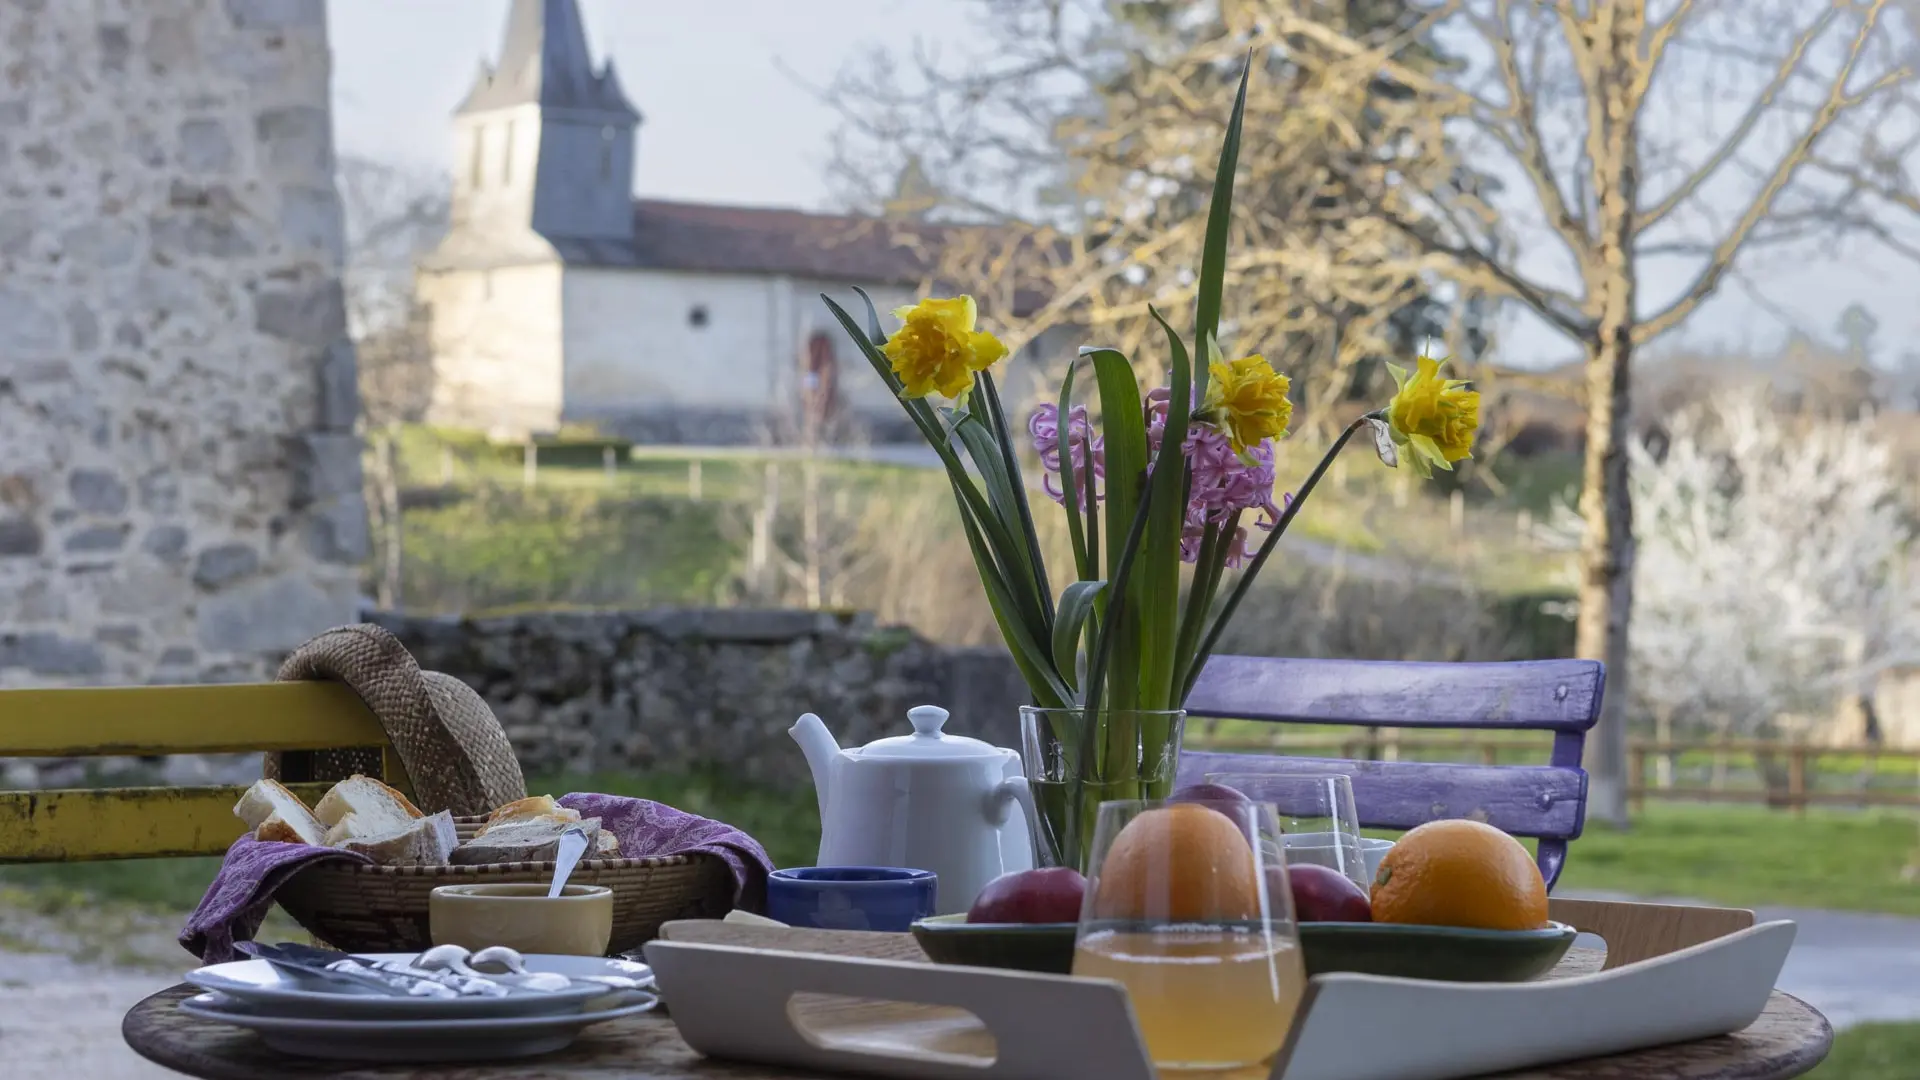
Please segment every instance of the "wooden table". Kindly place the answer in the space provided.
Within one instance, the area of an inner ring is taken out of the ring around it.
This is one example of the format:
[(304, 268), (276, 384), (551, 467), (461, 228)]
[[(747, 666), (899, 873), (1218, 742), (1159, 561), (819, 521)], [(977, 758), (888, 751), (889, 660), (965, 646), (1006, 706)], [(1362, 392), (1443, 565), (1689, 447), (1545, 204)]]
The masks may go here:
[[(389, 1065), (320, 1061), (289, 1057), (267, 1048), (253, 1032), (181, 1014), (174, 1005), (200, 991), (183, 984), (154, 994), (134, 1007), (123, 1020), (123, 1037), (135, 1051), (158, 1064), (204, 1080), (323, 1077), (332, 1080), (700, 1080), (713, 1077), (740, 1080), (821, 1080), (816, 1074), (706, 1060), (687, 1047), (667, 1017), (645, 1014), (590, 1028), (568, 1049), (551, 1055), (497, 1064)], [(1502, 1080), (1782, 1080), (1807, 1073), (1825, 1057), (1832, 1042), (1832, 1028), (1817, 1011), (1792, 996), (1776, 991), (1758, 1022), (1734, 1035), (1508, 1074)], [(1576, 948), (1553, 973), (1555, 977), (1597, 971), (1600, 953)]]

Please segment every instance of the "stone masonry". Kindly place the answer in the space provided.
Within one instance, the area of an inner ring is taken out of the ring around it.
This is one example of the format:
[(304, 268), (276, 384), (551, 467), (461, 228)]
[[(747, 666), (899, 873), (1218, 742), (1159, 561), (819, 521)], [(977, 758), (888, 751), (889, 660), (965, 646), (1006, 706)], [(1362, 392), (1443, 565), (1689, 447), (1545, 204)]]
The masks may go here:
[(745, 781), (792, 788), (810, 784), (807, 766), (787, 730), (804, 711), (818, 713), (843, 746), (857, 746), (882, 736), (910, 734), (907, 709), (935, 703), (951, 711), (947, 731), (1016, 747), (1019, 708), (1029, 697), (1004, 649), (955, 649), (934, 645), (904, 629), (879, 627), (867, 616), (789, 610), (691, 609), (619, 613), (543, 613), (478, 620), (372, 615), (402, 640), (424, 668), (459, 677), (480, 692), (500, 718), (527, 772), (608, 772), (716, 769)]
[(356, 568), (367, 549), (357, 438), (354, 357), (346, 336), (340, 280), (343, 231), (333, 166), (325, 0), (9, 0), (0, 6), (0, 685), (217, 681), (266, 677), (280, 654), (327, 626), (354, 621)]

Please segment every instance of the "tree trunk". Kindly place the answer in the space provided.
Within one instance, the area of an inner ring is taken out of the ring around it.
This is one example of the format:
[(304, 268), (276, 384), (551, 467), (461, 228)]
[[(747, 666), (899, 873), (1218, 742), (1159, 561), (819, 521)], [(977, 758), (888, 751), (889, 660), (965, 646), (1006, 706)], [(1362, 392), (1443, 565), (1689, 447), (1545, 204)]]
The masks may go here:
[(1634, 543), (1627, 461), (1629, 368), (1632, 345), (1626, 333), (1604, 334), (1587, 358), (1588, 414), (1587, 443), (1580, 508), (1586, 527), (1580, 558), (1579, 614), (1576, 632), (1576, 655), (1605, 662), (1607, 678), (1601, 718), (1591, 738), (1586, 763), (1591, 779), (1588, 813), (1600, 820), (1624, 827), (1627, 820), (1627, 787), (1628, 620), (1631, 608)]
[(1630, 433), (1630, 377), (1636, 325), (1635, 211), (1637, 206), (1639, 50), (1646, 12), (1643, 0), (1594, 6), (1583, 27), (1585, 48), (1590, 49), (1588, 154), (1593, 195), (1594, 245), (1584, 270), (1593, 331), (1586, 341), (1587, 433), (1580, 506), (1586, 529), (1582, 548), (1576, 645), (1579, 657), (1604, 661), (1608, 673), (1602, 713), (1586, 763), (1591, 776), (1589, 814), (1623, 828), (1628, 818), (1629, 619), (1632, 601), (1634, 542), (1627, 450)]

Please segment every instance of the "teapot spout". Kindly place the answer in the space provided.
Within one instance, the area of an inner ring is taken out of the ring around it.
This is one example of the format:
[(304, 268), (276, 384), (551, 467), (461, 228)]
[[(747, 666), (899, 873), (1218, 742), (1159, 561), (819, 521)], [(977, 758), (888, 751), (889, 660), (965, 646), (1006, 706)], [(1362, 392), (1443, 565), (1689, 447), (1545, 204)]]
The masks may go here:
[(837, 742), (817, 715), (806, 712), (789, 730), (789, 734), (800, 747), (809, 766), (816, 791), (817, 802), (823, 827), (826, 819), (833, 764), (841, 752)]

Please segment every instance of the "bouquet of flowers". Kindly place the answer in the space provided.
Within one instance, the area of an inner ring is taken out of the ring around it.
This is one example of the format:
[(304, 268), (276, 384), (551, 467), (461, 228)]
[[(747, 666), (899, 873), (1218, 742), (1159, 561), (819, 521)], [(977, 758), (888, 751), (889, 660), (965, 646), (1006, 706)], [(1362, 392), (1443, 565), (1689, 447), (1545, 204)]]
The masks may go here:
[[(1389, 467), (1404, 459), (1424, 477), (1469, 457), (1478, 424), (1478, 395), (1423, 354), (1412, 372), (1389, 364), (1398, 389), (1388, 406), (1353, 419), (1294, 493), (1275, 498), (1275, 442), (1289, 434), (1289, 380), (1259, 354), (1228, 360), (1218, 341), (1229, 218), (1246, 94), (1244, 73), (1219, 160), (1206, 228), (1191, 346), (1156, 309), (1149, 309), (1167, 337), (1168, 383), (1143, 394), (1130, 359), (1112, 348), (1085, 347), (1067, 370), (1058, 398), (1017, 427), (1007, 415), (990, 370), (1008, 351), (994, 335), (979, 329), (972, 297), (930, 298), (892, 312), (902, 325), (888, 337), (867, 295), (864, 326), (831, 298), (822, 298), (897, 398), (943, 463), (992, 613), (1035, 702), (1023, 720), (1023, 761), (1042, 813), (1038, 831), (1052, 860), (1071, 866), (1084, 862), (1094, 811), (1105, 798), (1164, 798), (1172, 788), (1184, 703), (1212, 652), (1275, 546), (1341, 449), (1364, 426)], [(1072, 550), (1072, 579), (1056, 593), (1043, 557), (1016, 446), (1024, 438), (1039, 453), (1045, 492), (1063, 508)], [(1084, 368), (1097, 391), (1098, 421), (1075, 389)]]

